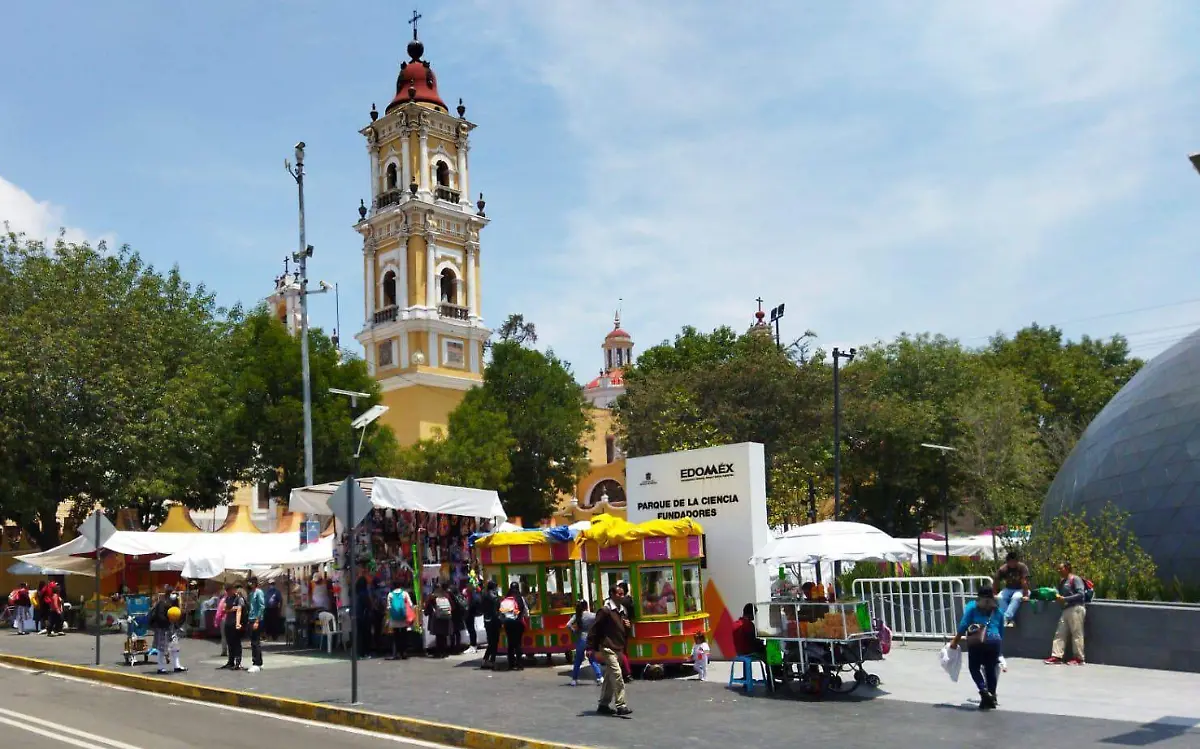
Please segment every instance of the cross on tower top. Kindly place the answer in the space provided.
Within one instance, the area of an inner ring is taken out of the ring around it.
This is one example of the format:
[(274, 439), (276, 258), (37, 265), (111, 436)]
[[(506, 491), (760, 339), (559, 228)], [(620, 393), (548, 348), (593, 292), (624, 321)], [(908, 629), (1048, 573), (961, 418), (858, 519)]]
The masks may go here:
[(762, 311), (763, 300), (761, 297), (757, 297), (755, 301), (757, 302), (758, 306), (758, 311)]
[(413, 28), (413, 38), (415, 41), (418, 37), (417, 28), (417, 24), (418, 20), (422, 18), (422, 15), (418, 13), (418, 11), (414, 9), (412, 18), (408, 22)]
[(285, 276), (290, 272), (289, 261), (290, 263), (290, 258), (286, 256), (285, 257)]

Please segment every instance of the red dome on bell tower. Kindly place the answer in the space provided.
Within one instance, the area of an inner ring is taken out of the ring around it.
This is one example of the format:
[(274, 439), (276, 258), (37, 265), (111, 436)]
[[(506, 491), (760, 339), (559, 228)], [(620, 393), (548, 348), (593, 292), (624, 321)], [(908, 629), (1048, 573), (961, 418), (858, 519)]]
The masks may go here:
[(407, 51), (411, 59), (401, 65), (401, 69), (397, 79), (395, 96), (385, 110), (385, 113), (407, 102), (421, 102), (433, 105), (444, 111), (449, 111), (437, 90), (437, 79), (429, 62), (422, 59), (425, 47), (417, 38), (414, 29), (414, 39), (408, 43)]

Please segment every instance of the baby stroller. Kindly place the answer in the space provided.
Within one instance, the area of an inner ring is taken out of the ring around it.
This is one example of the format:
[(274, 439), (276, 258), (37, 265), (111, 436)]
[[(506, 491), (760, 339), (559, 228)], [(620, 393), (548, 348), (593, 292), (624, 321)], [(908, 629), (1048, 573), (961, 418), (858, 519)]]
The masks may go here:
[(157, 652), (152, 649), (147, 638), (148, 628), (148, 617), (150, 610), (150, 598), (146, 596), (126, 596), (126, 616), (122, 619), (121, 623), (126, 633), (126, 639), (123, 653), (125, 665), (130, 666), (140, 657), (143, 664), (149, 663), (150, 656), (156, 656)]

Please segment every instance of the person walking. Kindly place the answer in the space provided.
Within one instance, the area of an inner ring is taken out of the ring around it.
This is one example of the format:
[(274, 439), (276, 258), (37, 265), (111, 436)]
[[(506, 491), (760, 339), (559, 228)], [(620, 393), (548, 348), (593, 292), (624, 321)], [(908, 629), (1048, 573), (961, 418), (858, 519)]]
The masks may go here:
[[(583, 660), (588, 655), (587, 646), (587, 640), (588, 634), (595, 621), (596, 615), (590, 611), (590, 607), (587, 601), (582, 599), (577, 602), (574, 616), (567, 622), (567, 629), (573, 633), (576, 647), (571, 682), (571, 686), (577, 686)], [(597, 685), (602, 684), (602, 669), (593, 656), (587, 658), (593, 671)]]
[(61, 636), (65, 634), (63, 631), (63, 602), (56, 583), (50, 582), (47, 587), (48, 592), (46, 602), (48, 623), (46, 627), (46, 633), (48, 637)]
[(469, 647), (467, 651), (470, 655), (478, 652), (478, 636), (476, 622), (481, 613), (481, 596), (477, 585), (473, 582), (468, 582), (465, 589), (465, 597), (467, 602), (465, 622), (468, 634)]
[(242, 659), (242, 640), (245, 622), (246, 604), (244, 596), (232, 584), (227, 586), (227, 594), (225, 605), (224, 631), (228, 649), (228, 661), (218, 669), (243, 670), (241, 663)]
[(603, 672), (603, 686), (597, 710), (598, 714), (628, 717), (633, 712), (626, 702), (626, 693), (620, 658), (625, 649), (627, 632), (626, 621), (618, 590), (615, 586), (611, 596), (597, 613), (587, 639), (587, 649), (594, 654), (601, 664)]
[(49, 634), (50, 614), (49, 599), (53, 584), (48, 579), (39, 585), (36, 596), (37, 600), (37, 619), (40, 625), (37, 631), (38, 634)]
[(528, 617), (528, 607), (521, 593), (519, 583), (514, 581), (510, 584), (507, 594), (500, 602), (498, 607), (499, 617), (503, 626), (506, 638), (506, 654), (509, 671), (523, 670), (523, 639)]
[(435, 637), (435, 645), (430, 654), (433, 657), (444, 658), (449, 656), (449, 642), (453, 617), (453, 602), (445, 586), (439, 584), (426, 602), (424, 613), (429, 617), (431, 634)]
[(495, 580), (489, 580), (480, 596), (480, 614), (483, 618), (486, 636), (487, 640), (484, 655), (480, 668), (494, 668), (498, 645), (501, 624), (499, 618), (499, 598), (497, 592), (498, 585)]
[(413, 603), (408, 593), (403, 588), (400, 582), (397, 578), (393, 583), (393, 590), (388, 594), (386, 607), (392, 638), (392, 654), (388, 660), (407, 660), (407, 656), (409, 634), (415, 617), (415, 613)]
[(274, 579), (268, 583), (265, 593), (266, 610), (264, 617), (264, 627), (266, 636), (274, 643), (284, 632), (283, 597)]
[(258, 578), (252, 575), (247, 580), (250, 591), (247, 623), (252, 655), (252, 665), (249, 670), (250, 673), (257, 673), (261, 671), (263, 664), (261, 641), (264, 629), (264, 618), (266, 610), (266, 596), (264, 591), (260, 588)]
[(14, 620), (18, 635), (27, 635), (28, 624), (32, 622), (32, 601), (30, 591), (27, 583), (22, 582), (11, 593), (9, 597), (10, 604), (15, 607)]
[(171, 624), (168, 613), (173, 604), (171, 587), (167, 585), (158, 597), (149, 613), (147, 622), (152, 633), (152, 646), (156, 652), (157, 662), (157, 674), (164, 675), (172, 672), (168, 669), (170, 645), (170, 632)]
[(228, 642), (224, 625), (226, 612), (225, 608), (228, 595), (232, 588), (230, 585), (226, 585), (224, 591), (219, 596), (214, 615), (213, 622), (220, 635), (220, 643), (221, 647), (220, 656), (224, 657), (228, 657)]
[(1006, 562), (997, 571), (994, 577), (995, 581), (995, 588), (999, 590), (998, 604), (1003, 614), (1005, 628), (1014, 626), (1015, 617), (1023, 600), (1028, 600), (1030, 596), (1029, 568), (1020, 559), (1019, 552), (1011, 551), (1006, 556)]
[[(626, 632), (632, 631), (632, 619), (634, 615), (634, 601), (629, 592), (629, 583), (621, 580), (616, 586), (619, 594), (618, 602), (622, 608)], [(623, 649), (620, 654), (623, 678), (627, 684), (632, 680), (632, 668), (627, 654)]]
[(984, 710), (995, 709), (998, 705), (996, 696), (999, 676), (999, 664), (1003, 617), (991, 586), (979, 587), (976, 600), (967, 604), (959, 624), (957, 632), (950, 644), (950, 648), (958, 648), (965, 640), (967, 648), (968, 668), (980, 696), (979, 709)]
[(1071, 640), (1073, 657), (1065, 661), (1069, 665), (1085, 665), (1084, 638), (1084, 626), (1086, 614), (1087, 587), (1083, 580), (1073, 573), (1071, 562), (1063, 562), (1059, 567), (1060, 579), (1056, 601), (1063, 608), (1053, 641), (1051, 656), (1044, 662), (1051, 665), (1064, 663), (1068, 636)]

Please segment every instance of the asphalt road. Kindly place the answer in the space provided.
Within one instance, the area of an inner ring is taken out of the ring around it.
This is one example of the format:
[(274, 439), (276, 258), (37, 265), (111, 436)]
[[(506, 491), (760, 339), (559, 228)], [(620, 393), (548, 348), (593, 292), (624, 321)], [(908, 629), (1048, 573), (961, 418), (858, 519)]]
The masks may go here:
[(404, 749), (428, 749), (436, 745), (359, 732), (264, 714), (213, 706), (53, 676), (0, 667), (0, 735), (4, 735), (3, 745), (25, 749), (63, 749), (70, 746), (85, 749), (213, 749), (263, 749), (267, 747), (319, 746), (323, 749), (363, 749), (383, 745)]

